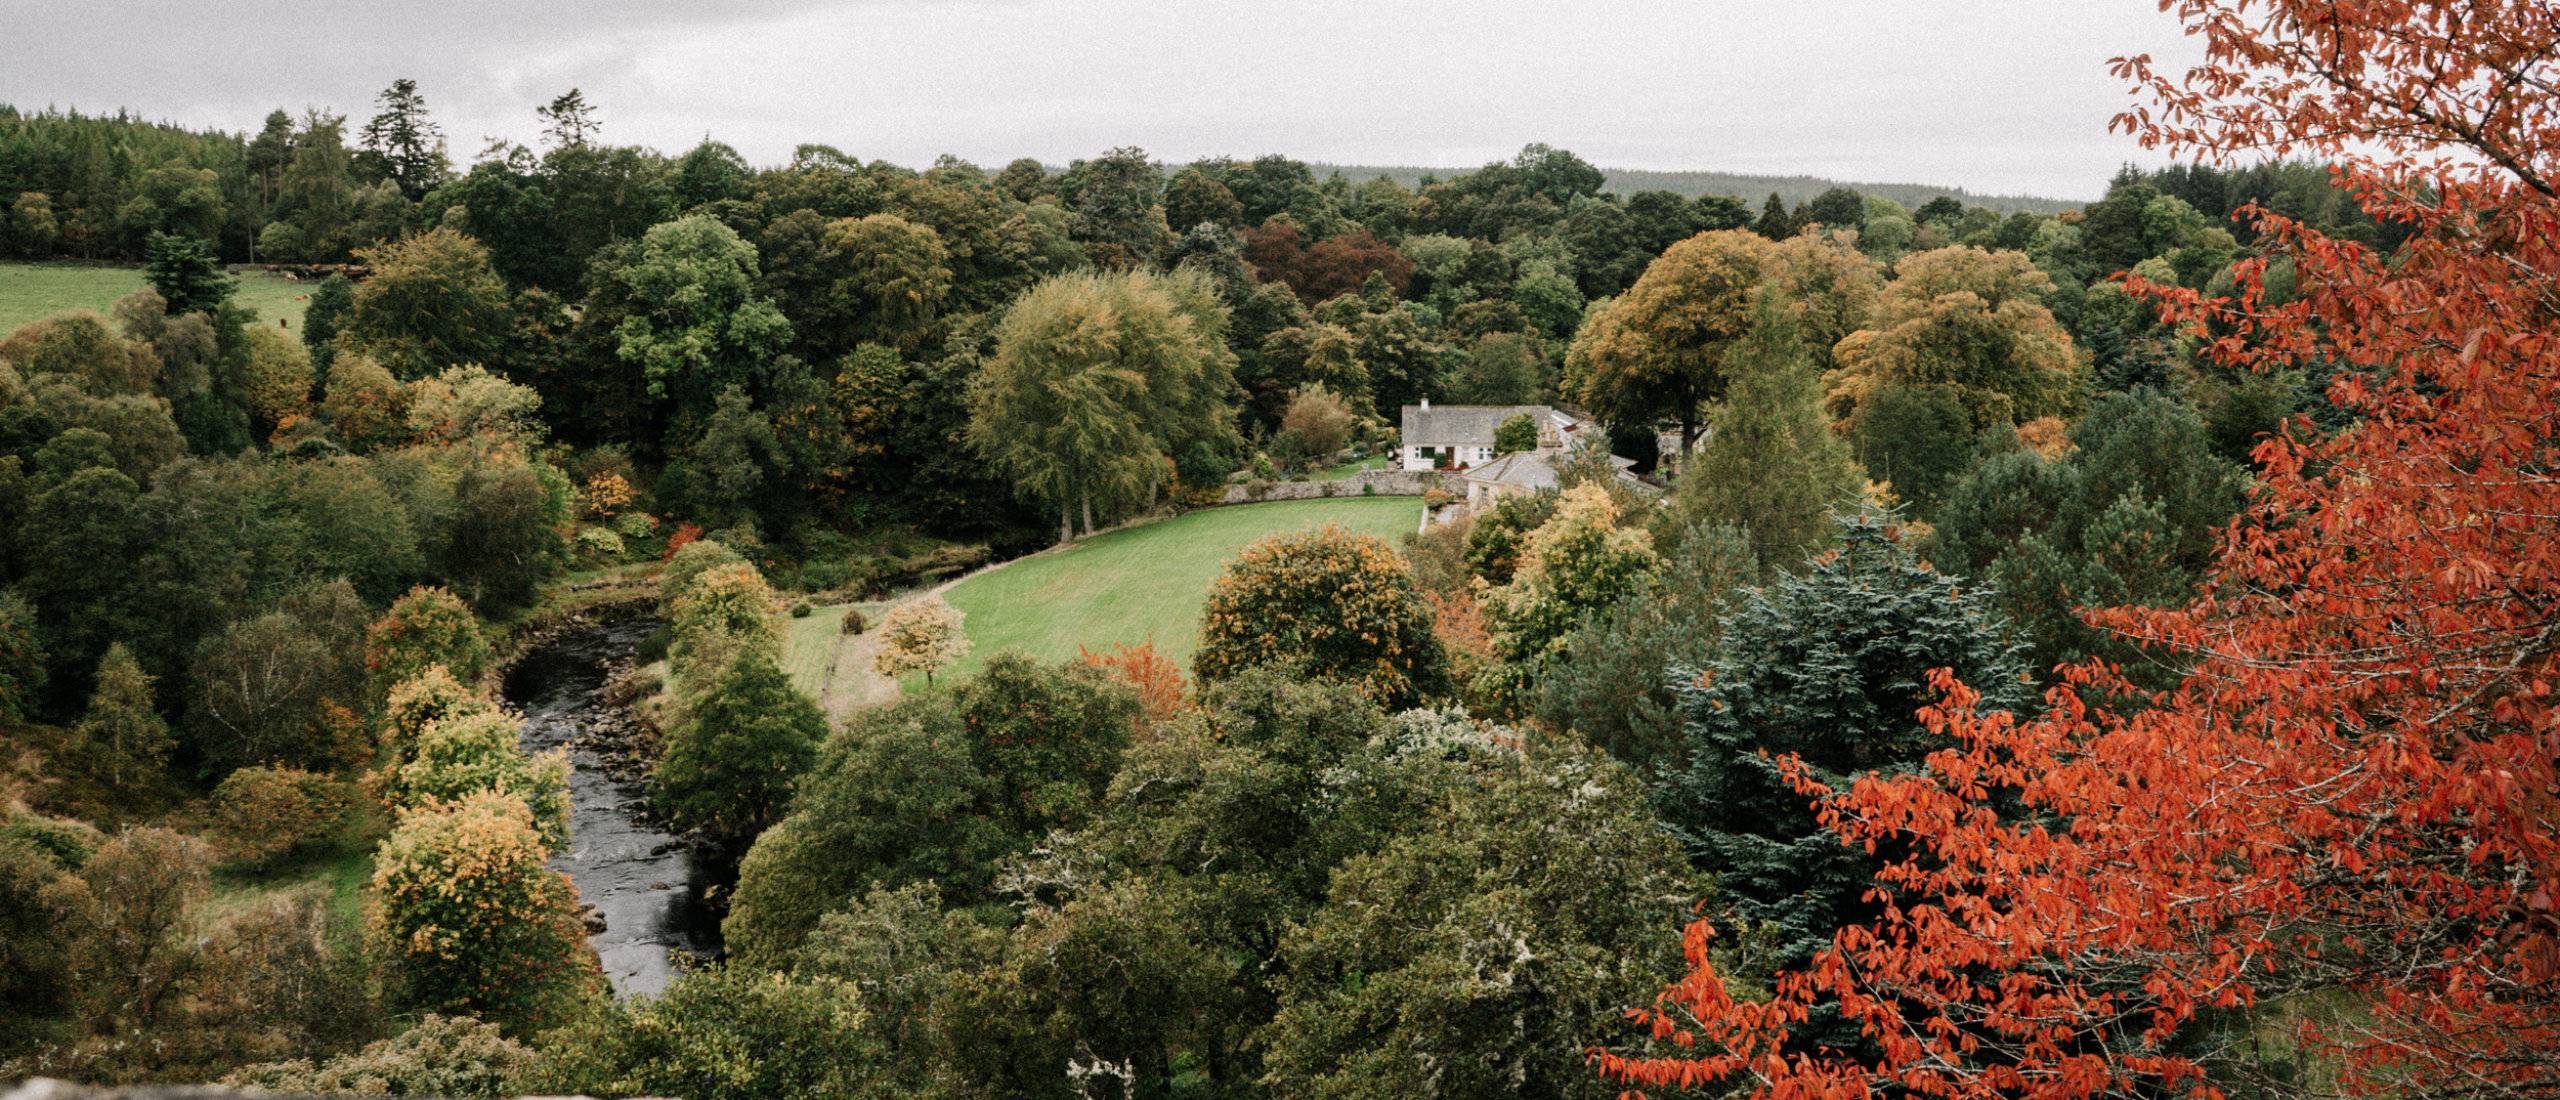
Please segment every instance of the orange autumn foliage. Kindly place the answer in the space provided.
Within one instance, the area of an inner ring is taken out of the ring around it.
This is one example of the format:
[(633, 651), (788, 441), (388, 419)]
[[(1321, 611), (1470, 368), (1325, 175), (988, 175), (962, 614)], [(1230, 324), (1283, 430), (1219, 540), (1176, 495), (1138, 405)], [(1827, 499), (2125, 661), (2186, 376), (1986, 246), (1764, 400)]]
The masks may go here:
[[(2226, 533), (2216, 573), (2188, 607), (2094, 612), (2092, 621), (2184, 656), (2194, 669), (2175, 692), (2142, 698), (2109, 666), (2076, 667), (2039, 715), (1975, 714), (1962, 684), (1923, 717), (1954, 741), (1921, 775), (1860, 778), (1845, 792), (1799, 780), (1847, 842), (1893, 853), (1884, 919), (1840, 932), (1831, 950), (1757, 1004), (1730, 995), (1709, 953), (1717, 930), (1700, 921), (1687, 936), (1692, 971), (1635, 1016), (1696, 1056), (1648, 1059), (1595, 1051), (1599, 1069), (1635, 1089), (1713, 1088), (1797, 1100), (1907, 1092), (1937, 1097), (2249, 1096), (2548, 1096), (2560, 1092), (2560, 714), (2560, 334), (2560, 119), (2551, 90), (2560, 21), (2551, 0), (2386, 0), (2357, 4), (2166, 0), (2209, 51), (2194, 73), (2155, 74), (2147, 57), (2117, 62), (2154, 102), (2118, 121), (2149, 145), (2194, 155), (2319, 153), (2369, 212), (2414, 225), (2410, 242), (2388, 257), (2254, 210), (2272, 253), (2240, 264), (2230, 299), (2141, 286), (2223, 366), (2260, 371), (2342, 364), (2328, 397), (2360, 420), (2325, 440), (2303, 422), (2259, 445), (2262, 493)], [(1789, 1046), (1790, 1029), (1827, 1004), (1860, 1023), (1880, 1060)], [(2294, 264), (2302, 297), (2271, 305), (2260, 280), (2274, 256)]]
[(1079, 645), (1079, 662), (1103, 670), (1112, 681), (1131, 686), (1136, 694), (1141, 708), (1133, 728), (1133, 740), (1147, 741), (1161, 725), (1197, 708), (1179, 667), (1155, 650), (1151, 637), (1140, 645), (1115, 644), (1110, 654), (1098, 653)]

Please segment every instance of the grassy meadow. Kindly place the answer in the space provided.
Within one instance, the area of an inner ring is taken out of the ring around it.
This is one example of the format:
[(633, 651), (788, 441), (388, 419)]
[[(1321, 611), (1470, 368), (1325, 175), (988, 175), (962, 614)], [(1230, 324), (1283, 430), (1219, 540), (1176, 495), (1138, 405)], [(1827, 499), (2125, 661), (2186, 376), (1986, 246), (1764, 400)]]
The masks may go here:
[[(63, 311), (84, 310), (107, 314), (118, 299), (148, 286), (140, 267), (81, 264), (32, 264), (0, 262), (0, 334)], [(278, 275), (258, 271), (239, 274), (235, 302), (255, 310), (261, 322), (272, 326), (281, 318), (298, 337), (307, 303), (299, 299), (317, 285), (309, 281), (289, 281)]]
[[(1418, 523), (1422, 504), (1414, 497), (1343, 497), (1199, 510), (1165, 522), (1101, 534), (1064, 548), (1025, 558), (958, 584), (945, 598), (968, 615), (965, 630), (974, 647), (951, 673), (972, 675), (987, 655), (1013, 647), (1048, 662), (1076, 656), (1079, 647), (1105, 652), (1115, 644), (1153, 643), (1157, 651), (1186, 669), (1197, 647), (1197, 623), (1208, 585), (1243, 546), (1265, 536), (1331, 523), (1393, 543)], [(920, 675), (907, 688), (922, 686)]]

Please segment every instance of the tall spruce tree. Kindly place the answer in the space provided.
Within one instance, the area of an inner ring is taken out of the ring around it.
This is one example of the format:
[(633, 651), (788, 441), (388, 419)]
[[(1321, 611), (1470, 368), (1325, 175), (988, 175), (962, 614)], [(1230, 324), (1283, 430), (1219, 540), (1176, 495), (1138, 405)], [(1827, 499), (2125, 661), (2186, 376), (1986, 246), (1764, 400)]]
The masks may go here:
[[(1818, 804), (1782, 778), (1783, 760), (1800, 755), (1812, 776), (1840, 792), (1862, 773), (1909, 773), (1945, 741), (1927, 731), (1915, 713), (1936, 700), (1929, 673), (1944, 668), (1984, 693), (1982, 708), (2023, 709), (2030, 698), (2024, 655), (1984, 593), (1922, 563), (1901, 540), (1893, 516), (1869, 512), (1841, 517), (1838, 545), (1802, 572), (1748, 593), (1740, 610), (1724, 621), (1723, 653), (1705, 668), (1675, 671), (1690, 751), (1689, 765), (1658, 788), (1658, 803), (1703, 870), (1718, 874), (1726, 914), (1719, 924), (1773, 930), (1775, 963), (1802, 968), (1846, 924), (1871, 922), (1884, 907), (1871, 897), (1881, 857), (1849, 846), (1820, 817)], [(1808, 1020), (1803, 1039), (1841, 1049), (1859, 1049), (1856, 1023), (1835, 1018)]]

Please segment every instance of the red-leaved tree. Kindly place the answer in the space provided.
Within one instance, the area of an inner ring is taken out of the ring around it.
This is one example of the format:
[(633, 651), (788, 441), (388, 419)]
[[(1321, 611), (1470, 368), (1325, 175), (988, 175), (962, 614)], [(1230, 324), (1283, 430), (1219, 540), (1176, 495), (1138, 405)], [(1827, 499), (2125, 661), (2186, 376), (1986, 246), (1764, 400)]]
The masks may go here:
[[(1798, 1100), (1902, 1091), (1961, 1096), (2227, 1095), (2560, 1096), (2560, 719), (2550, 696), (2560, 649), (2560, 342), (2560, 92), (2552, 83), (2560, 14), (2549, 0), (2163, 0), (2207, 46), (2200, 68), (2168, 76), (2140, 57), (2116, 63), (2153, 103), (2117, 121), (2149, 146), (2208, 157), (2309, 152), (2331, 160), (2365, 209), (2416, 230), (2397, 255), (2381, 256), (2260, 212), (2262, 226), (2295, 268), (2301, 297), (2277, 305), (2259, 286), (2269, 256), (2242, 265), (2229, 300), (2153, 288), (2166, 313), (2209, 335), (2208, 356), (2251, 371), (2337, 366), (2329, 398), (2359, 419), (2325, 440), (2302, 425), (2259, 446), (2264, 493), (2227, 533), (2215, 575), (2189, 607), (2092, 613), (2091, 620), (2185, 655), (2195, 670), (2173, 694), (2143, 699), (2106, 667), (2078, 667), (2039, 717), (1973, 713), (1961, 684), (1925, 717), (1957, 741), (1920, 776), (1863, 779), (1842, 793), (1803, 784), (1849, 842), (1914, 853), (1885, 872), (1894, 900), (1878, 925), (1848, 929), (1807, 972), (1780, 975), (1774, 1000), (1748, 1004), (1728, 994), (1709, 954), (1713, 929), (1691, 927), (1692, 972), (1639, 1016), (1697, 1056), (1648, 1060), (1596, 1053), (1601, 1069), (1637, 1088), (1714, 1087)], [(1789, 1027), (1828, 1001), (1862, 1024), (1881, 1060), (1789, 1047)]]

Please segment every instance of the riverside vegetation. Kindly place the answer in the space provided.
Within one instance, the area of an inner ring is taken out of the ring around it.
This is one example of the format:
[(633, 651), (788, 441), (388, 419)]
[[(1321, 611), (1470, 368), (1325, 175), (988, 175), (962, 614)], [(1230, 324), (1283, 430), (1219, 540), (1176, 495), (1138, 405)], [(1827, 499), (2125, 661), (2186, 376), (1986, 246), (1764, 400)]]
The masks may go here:
[[(1800, 203), (1603, 191), (1595, 168), (1546, 145), (1451, 179), (1349, 181), (1279, 156), (1164, 166), (1129, 148), (1067, 166), (898, 168), (813, 145), (764, 168), (711, 141), (677, 156), (608, 144), (575, 91), (543, 105), (550, 145), (446, 165), (418, 86), (395, 82), (359, 139), (319, 109), (244, 135), (0, 109), (0, 251), (143, 261), (149, 289), (0, 336), (0, 1074), (239, 1083), (333, 1093), (1026, 1097), (1865, 1095), (2541, 1096), (2555, 1085), (2550, 627), (2555, 169), (2560, 142), (2541, 103), (2560, 28), (2536, 0), (2336, 6), (2180, 0), (2207, 49), (2205, 80), (2119, 63), (2155, 105), (2120, 122), (2149, 145), (2226, 162), (2120, 174), (2102, 201), (2052, 214), (1826, 191)], [(1603, 423), (1558, 460), (1560, 491), (1512, 497), (1393, 539), (1298, 523), (1238, 551), (1214, 576), (1022, 574), (1202, 604), (1185, 659), (1096, 629), (1076, 656), (968, 644), (1018, 627), (1045, 590), (907, 591), (970, 564), (1063, 542), (1056, 562), (1119, 560), (1103, 527), (1390, 444), (1394, 411), (1420, 399), (1580, 405)], [(651, 814), (740, 859), (722, 959), (647, 997), (610, 998), (551, 854), (567, 841), (561, 760), (527, 753), (487, 687), (512, 629), (627, 592), (601, 579), (656, 582), (663, 662), (617, 686), (650, 740)], [(833, 722), (792, 684), (792, 609), (864, 599), (909, 690)], [(362, 268), (313, 285), (298, 329), (262, 324), (218, 267), (258, 258)], [(2316, 151), (2323, 163), (2230, 161), (2269, 147)], [(1670, 491), (1617, 478), (1613, 448)]]

